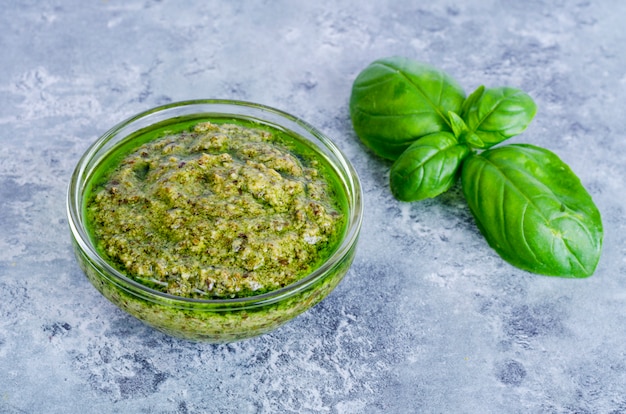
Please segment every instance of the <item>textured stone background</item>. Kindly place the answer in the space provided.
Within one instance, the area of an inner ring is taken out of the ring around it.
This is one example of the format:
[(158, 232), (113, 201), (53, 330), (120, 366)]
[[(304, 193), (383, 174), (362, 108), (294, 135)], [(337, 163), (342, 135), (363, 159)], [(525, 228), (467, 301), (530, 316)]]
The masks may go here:
[[(626, 2), (603, 0), (286, 1), (26, 0), (3, 6), (0, 23), (0, 413), (123, 413), (279, 412), (368, 413), (372, 412), (539, 413), (626, 413), (626, 266), (625, 167), (626, 93)], [(159, 104), (191, 98), (235, 98), (270, 105), (302, 117), (332, 137), (352, 161), (361, 177), (365, 195), (365, 218), (358, 255), (344, 282), (323, 303), (272, 334), (232, 345), (197, 344), (174, 339), (147, 328), (106, 301), (85, 279), (73, 258), (65, 216), (65, 189), (80, 154), (102, 133), (126, 117)], [(491, 251), (476, 229), (458, 188), (436, 199), (407, 205), (394, 200), (387, 187), (388, 164), (367, 152), (352, 132), (346, 105), (354, 76), (373, 60), (388, 55), (403, 55), (431, 63), (449, 72), (470, 92), (479, 85), (521, 87), (535, 99), (540, 110), (529, 130), (510, 141), (538, 144), (558, 153), (582, 179), (604, 216), (605, 250), (596, 275), (583, 281), (535, 276), (509, 266)]]

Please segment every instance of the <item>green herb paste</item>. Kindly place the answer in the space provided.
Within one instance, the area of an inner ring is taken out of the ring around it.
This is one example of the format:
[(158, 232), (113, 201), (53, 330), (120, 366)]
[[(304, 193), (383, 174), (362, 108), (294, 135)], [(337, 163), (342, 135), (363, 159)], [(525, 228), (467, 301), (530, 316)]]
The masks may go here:
[(130, 277), (150, 287), (176, 296), (207, 299), (241, 297), (259, 294), (286, 286), (304, 277), (321, 264), (334, 250), (344, 231), (345, 217), (339, 197), (340, 192), (328, 165), (320, 154), (288, 134), (266, 128), (253, 128), (235, 124), (200, 122), (181, 132), (165, 132), (158, 138), (149, 140), (116, 162), (94, 185), (87, 199), (86, 211), (91, 232), (98, 248), (114, 266)]

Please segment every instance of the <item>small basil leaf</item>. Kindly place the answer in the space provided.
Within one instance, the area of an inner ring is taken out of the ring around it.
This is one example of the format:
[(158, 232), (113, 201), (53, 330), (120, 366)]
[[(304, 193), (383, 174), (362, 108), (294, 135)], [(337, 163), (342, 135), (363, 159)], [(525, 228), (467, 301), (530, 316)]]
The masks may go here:
[(460, 113), (461, 117), (465, 118), (466, 115), (469, 110), (483, 94), (485, 89), (485, 85), (480, 85), (475, 91), (470, 94), (464, 102)]
[(353, 84), (350, 100), (350, 113), (355, 132), (365, 145), (378, 155), (390, 159), (395, 160), (411, 143), (424, 136), (438, 131), (451, 131), (448, 116), (448, 111), (459, 112), (465, 99), (465, 93), (455, 80), (446, 73), (427, 64), (402, 57), (391, 57), (374, 61), (357, 76)]
[[(486, 149), (522, 132), (528, 127), (536, 112), (536, 105), (530, 96), (521, 90), (508, 87), (500, 87), (498, 88), (479, 89), (470, 96), (472, 100), (463, 110), (462, 115), (469, 129), (477, 134), (485, 144)], [(469, 97), (466, 102), (470, 101)]]
[(469, 130), (463, 119), (458, 115), (455, 112), (449, 111), (448, 116), (453, 133), (457, 140), (467, 133)]
[(399, 201), (415, 201), (434, 197), (448, 190), (455, 182), (460, 171), (460, 166), (463, 160), (469, 153), (469, 147), (459, 144), (453, 135), (447, 132), (440, 132), (425, 136), (409, 146), (392, 165), (390, 172), (390, 186), (392, 193)]
[(453, 132), (457, 140), (462, 144), (466, 143), (475, 148), (484, 148), (485, 144), (476, 133), (470, 131), (465, 123), (462, 118), (453, 112), (449, 112), (449, 117)]
[(531, 145), (518, 144), (501, 147), (470, 156), (465, 160), (462, 171), (462, 186), (465, 197), (478, 226), (490, 245), (503, 258), (517, 267), (539, 274), (566, 277), (588, 277), (594, 272), (600, 257), (603, 234), (601, 216), (591, 197), (571, 169), (551, 151)]
[(469, 144), (470, 146), (474, 148), (481, 149), (485, 147), (486, 146), (485, 144), (476, 133), (467, 133), (463, 138), (462, 142), (465, 143)]

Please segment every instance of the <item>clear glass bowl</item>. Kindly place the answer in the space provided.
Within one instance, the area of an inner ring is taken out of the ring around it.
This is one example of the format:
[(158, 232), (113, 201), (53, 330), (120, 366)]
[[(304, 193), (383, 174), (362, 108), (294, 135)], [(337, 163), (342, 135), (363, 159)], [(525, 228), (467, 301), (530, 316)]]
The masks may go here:
[[(362, 219), (362, 194), (357, 174), (349, 162), (331, 140), (302, 120), (281, 111), (253, 103), (222, 100), (196, 100), (169, 104), (143, 112), (115, 126), (96, 141), (80, 159), (72, 176), (68, 192), (67, 211), (75, 254), (82, 269), (92, 284), (115, 305), (149, 325), (165, 333), (182, 338), (220, 343), (240, 340), (266, 333), (280, 326), (313, 306), (327, 296), (344, 277), (354, 257)], [(99, 254), (90, 238), (84, 213), (84, 204), (90, 180), (108, 155), (122, 144), (126, 144), (137, 132), (163, 122), (173, 122), (190, 116), (206, 118), (229, 118), (236, 120), (257, 122), (283, 131), (308, 141), (330, 162), (340, 180), (347, 202), (347, 224), (343, 238), (337, 248), (321, 266), (300, 280), (283, 288), (255, 296), (230, 299), (194, 299), (175, 296), (152, 289), (119, 272)]]

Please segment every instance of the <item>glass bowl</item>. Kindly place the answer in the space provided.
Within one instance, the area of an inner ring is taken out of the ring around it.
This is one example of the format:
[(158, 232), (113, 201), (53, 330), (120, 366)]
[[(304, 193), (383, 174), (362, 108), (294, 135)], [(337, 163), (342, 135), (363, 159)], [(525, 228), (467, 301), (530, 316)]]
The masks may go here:
[[(145, 111), (118, 124), (97, 140), (80, 159), (72, 176), (68, 191), (67, 212), (74, 250), (80, 267), (97, 290), (115, 305), (147, 324), (167, 334), (186, 339), (221, 343), (241, 340), (263, 334), (273, 330), (310, 308), (327, 296), (344, 277), (354, 257), (362, 219), (362, 194), (357, 174), (347, 159), (329, 138), (302, 120), (276, 109), (247, 102), (223, 100), (195, 100), (169, 104)], [(251, 122), (281, 131), (296, 139), (304, 140), (328, 161), (337, 177), (346, 201), (346, 224), (342, 239), (324, 263), (301, 279), (282, 288), (254, 296), (223, 299), (201, 299), (176, 296), (153, 289), (116, 270), (97, 250), (88, 230), (84, 206), (92, 177), (97, 174), (107, 156), (120, 147), (127, 148), (134, 138), (157, 125), (171, 125), (192, 118), (204, 120), (228, 118), (234, 122)]]

